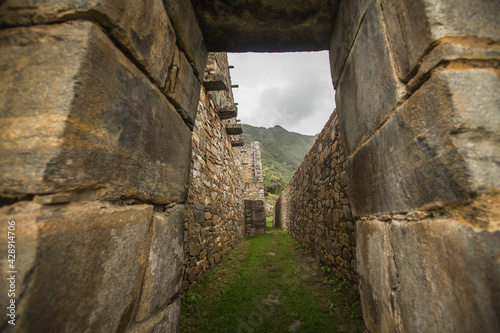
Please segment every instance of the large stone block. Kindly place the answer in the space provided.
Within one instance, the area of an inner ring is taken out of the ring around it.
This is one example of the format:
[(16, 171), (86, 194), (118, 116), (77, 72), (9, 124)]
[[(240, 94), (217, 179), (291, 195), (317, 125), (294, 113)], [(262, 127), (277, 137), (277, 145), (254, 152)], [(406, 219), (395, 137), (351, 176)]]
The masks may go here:
[(177, 109), (177, 111), (193, 126), (195, 121), (200, 94), (201, 83), (195, 75), (191, 66), (183, 52), (175, 51), (167, 82), (165, 88), (165, 93)]
[(6, 196), (17, 196), (27, 194), (46, 194), (64, 191), (98, 190), (98, 197), (113, 200), (125, 197), (158, 203), (185, 200), (190, 166), (190, 131), (164, 95), (126, 58), (114, 46), (99, 27), (91, 23), (78, 21), (66, 24), (4, 30), (0, 32), (0, 97), (0, 149), (2, 153), (0, 164), (0, 194)]
[(369, 6), (349, 56), (345, 64), (344, 70), (338, 84), (336, 99), (340, 126), (344, 141), (344, 145), (347, 155), (352, 154), (356, 147), (377, 128), (389, 112), (394, 109), (398, 100), (398, 81), (390, 57), (384, 29), (382, 25), (380, 9), (376, 2)]
[(349, 177), (349, 194), (353, 208), (353, 213), (358, 216), (386, 212), (393, 212), (458, 203), (471, 198), (479, 193), (500, 188), (500, 109), (500, 80), (494, 70), (459, 68), (440, 72), (426, 83), (408, 100), (403, 104), (372, 140), (360, 149), (347, 163), (346, 167)]
[[(7, 235), (7, 221), (16, 221), (16, 257), (15, 268), (18, 272), (16, 280), (16, 292), (17, 318), (15, 326), (4, 325), (8, 317), (2, 316), (1, 327), (7, 327), (7, 332), (74, 332), (78, 331), (107, 332), (122, 331), (132, 320), (139, 293), (150, 241), (149, 230), (153, 213), (153, 206), (145, 205), (137, 205), (125, 207), (113, 206), (98, 202), (43, 206), (30, 202), (23, 202), (0, 209), (0, 228), (3, 234)], [(6, 257), (2, 256), (0, 267), (4, 273), (11, 269)], [(0, 279), (0, 290), (7, 296), (7, 279)], [(2, 248), (7, 249), (7, 237), (1, 237), (0, 244)], [(6, 296), (0, 299), (1, 306), (5, 309), (9, 300)]]
[(330, 58), (331, 72), (334, 85), (336, 88), (346, 60), (349, 55), (352, 46), (369, 5), (375, 1), (373, 0), (341, 0), (339, 6), (338, 13), (336, 18), (330, 45)]
[(273, 52), (296, 51), (311, 51), (328, 50), (332, 27), (336, 15), (339, 0), (311, 0), (307, 1), (299, 0), (233, 0), (227, 1), (199, 0), (192, 3), (203, 31), (209, 50), (219, 52)]
[(382, 222), (375, 220), (357, 222), (357, 254), (361, 293), (365, 323), (371, 332), (497, 332), (500, 328), (500, 265), (498, 261), (500, 254), (500, 232), (478, 231), (450, 219), (428, 219), (417, 222)]
[(413, 76), (423, 56), (441, 39), (445, 37), (455, 37), (459, 38), (470, 37), (486, 38), (498, 42), (500, 38), (500, 21), (497, 16), (500, 11), (500, 2), (493, 0), (420, 0), (411, 1), (396, 0), (382, 0), (389, 38), (396, 61), (399, 77), (406, 81)]
[(185, 53), (189, 62), (193, 63), (197, 71), (198, 80), (203, 80), (204, 69), (207, 61), (208, 53), (204, 38), (199, 26), (198, 21), (195, 15), (191, 1), (177, 0), (162, 0), (166, 8), (176, 32), (178, 44)]
[(156, 311), (160, 309), (168, 303), (178, 293), (182, 283), (184, 254), (183, 244), (184, 240), (184, 206), (180, 205), (171, 209), (166, 213), (155, 213), (153, 219), (151, 248), (149, 254), (149, 261), (146, 268), (139, 304), (136, 316), (136, 321), (140, 322), (149, 317)]
[(176, 39), (174, 31), (161, 0), (149, 0), (146, 5), (142, 0), (81, 0), (75, 1), (53, 0), (37, 1), (35, 6), (32, 0), (5, 0), (0, 5), (0, 26), (14, 26), (51, 23), (72, 20), (89, 20), (101, 25), (135, 62), (139, 64), (153, 79), (158, 86), (162, 87), (166, 78), (169, 64), (172, 57)]

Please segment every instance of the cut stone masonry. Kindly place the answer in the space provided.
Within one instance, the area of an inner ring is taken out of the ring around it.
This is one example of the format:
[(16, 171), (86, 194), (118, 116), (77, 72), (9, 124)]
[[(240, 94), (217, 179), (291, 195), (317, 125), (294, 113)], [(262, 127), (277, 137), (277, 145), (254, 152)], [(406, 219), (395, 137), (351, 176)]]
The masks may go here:
[[(241, 138), (226, 132), (238, 122), (218, 110), (235, 110), (226, 55), (207, 51), (279, 51), (330, 50), (332, 80), (335, 87), (337, 110), (276, 206), (276, 225), (281, 225), (342, 277), (359, 286), (365, 323), (370, 332), (500, 332), (500, 198), (500, 19), (500, 2), (489, 0), (378, 0), (250, 1), (112, 0), (2, 0), (0, 10), (0, 233), (6, 235), (9, 221), (16, 221), (16, 326), (9, 324), (7, 315), (0, 320), (2, 332), (177, 332), (179, 323), (181, 290), (192, 289), (210, 266), (216, 265), (245, 234), (263, 229), (245, 225), (247, 216), (260, 221), (259, 207), (242, 203), (247, 195), (255, 192), (254, 202), (260, 202), (261, 189), (244, 191), (240, 154)], [(7, 279), (0, 281), (0, 307), (8, 307)], [(10, 271), (7, 256), (1, 255), (0, 272)], [(7, 249), (7, 237), (2, 237), (0, 248)]]

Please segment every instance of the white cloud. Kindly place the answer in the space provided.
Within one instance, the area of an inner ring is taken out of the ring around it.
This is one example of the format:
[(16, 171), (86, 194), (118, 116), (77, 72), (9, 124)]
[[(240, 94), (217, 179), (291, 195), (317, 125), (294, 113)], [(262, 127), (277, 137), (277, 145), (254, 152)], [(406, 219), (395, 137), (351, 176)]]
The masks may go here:
[(229, 53), (229, 64), (236, 66), (231, 71), (232, 82), (240, 86), (234, 90), (235, 102), (239, 103), (239, 117), (244, 123), (256, 126), (270, 127), (280, 125), (290, 131), (306, 134), (316, 134), (320, 132), (335, 107), (333, 86), (331, 82), (328, 52), (304, 52), (300, 53)]

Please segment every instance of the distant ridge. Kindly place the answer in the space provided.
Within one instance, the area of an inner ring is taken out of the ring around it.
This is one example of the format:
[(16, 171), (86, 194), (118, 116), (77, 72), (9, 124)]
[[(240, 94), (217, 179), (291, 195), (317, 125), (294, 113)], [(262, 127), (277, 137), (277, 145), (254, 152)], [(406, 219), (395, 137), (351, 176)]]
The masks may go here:
[(290, 180), (302, 162), (305, 156), (315, 142), (317, 135), (311, 136), (288, 131), (281, 126), (277, 125), (271, 128), (256, 127), (242, 123), (243, 131), (242, 138), (248, 143), (258, 140), (261, 144), (262, 161), (264, 174), (265, 190), (274, 194), (280, 194), (283, 189)]

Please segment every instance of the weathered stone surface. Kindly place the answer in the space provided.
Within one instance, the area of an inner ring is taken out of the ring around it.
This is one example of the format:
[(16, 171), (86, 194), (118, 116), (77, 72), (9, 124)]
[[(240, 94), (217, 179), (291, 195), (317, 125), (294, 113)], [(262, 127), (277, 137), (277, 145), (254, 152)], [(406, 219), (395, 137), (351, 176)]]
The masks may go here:
[(400, 211), (457, 203), (470, 198), (477, 193), (500, 188), (500, 140), (498, 132), (500, 125), (500, 81), (495, 71), (486, 69), (460, 69), (442, 71), (428, 81), (408, 100), (404, 103), (373, 139), (359, 150), (347, 164), (349, 179), (349, 195), (352, 201), (354, 214), (358, 216), (369, 214)]
[(477, 63), (482, 63), (482, 68), (489, 63), (494, 68), (494, 61), (500, 60), (500, 44), (489, 43), (480, 39), (465, 39), (461, 40), (453, 39), (448, 40), (442, 40), (430, 53), (426, 55), (419, 67), (417, 73), (408, 83), (407, 91), (412, 92), (415, 90), (425, 81), (432, 70), (439, 70), (438, 66), (442, 66), (450, 62), (461, 63), (459, 62)]
[(358, 267), (365, 323), (371, 332), (498, 332), (500, 328), (500, 287), (498, 283), (500, 279), (500, 266), (498, 260), (500, 253), (500, 232), (476, 231), (453, 220), (428, 218), (417, 222), (381, 222), (377, 220), (358, 221), (357, 238)]
[(245, 233), (248, 237), (254, 237), (265, 234), (266, 223), (265, 204), (265, 200), (250, 200), (246, 199), (244, 202)]
[[(148, 232), (153, 212), (153, 206), (139, 205), (124, 207), (112, 206), (98, 202), (92, 202), (76, 204), (43, 206), (30, 202), (22, 202), (11, 206), (0, 209), (0, 229), (7, 235), (7, 221), (16, 220), (16, 260), (15, 267), (18, 272), (16, 283), (17, 313), (16, 326), (7, 325), (7, 332), (13, 328), (18, 332), (74, 332), (85, 328), (95, 332), (111, 332), (123, 330), (133, 318), (133, 310), (136, 303), (148, 250), (150, 236)], [(9, 271), (7, 257), (2, 257), (0, 264), (3, 272)], [(0, 290), (6, 291), (7, 280), (1, 279)], [(5, 236), (0, 241), (1, 248), (7, 248)], [(6, 307), (7, 297), (1, 297), (1, 307)], [(4, 316), (1, 323), (3, 326), (8, 317)]]
[(389, 38), (395, 57), (399, 76), (406, 81), (414, 74), (421, 59), (433, 44), (440, 39), (446, 37), (456, 37), (460, 39), (464, 36), (486, 38), (498, 42), (500, 37), (500, 23), (498, 16), (500, 5), (498, 1), (486, 0), (417, 0), (413, 1), (393, 0), (382, 0)]
[(299, 51), (328, 50), (331, 31), (339, 1), (317, 0), (306, 1), (296, 0), (249, 0), (221, 1), (204, 0), (192, 2), (210, 51), (240, 52), (251, 51), (257, 52), (270, 51)]
[[(227, 254), (229, 249), (238, 243), (244, 236), (243, 201), (243, 178), (241, 172), (241, 162), (242, 158), (239, 149), (231, 148), (231, 141), (225, 130), (225, 123), (236, 123), (235, 119), (221, 120), (216, 111), (227, 105), (234, 105), (234, 100), (231, 89), (206, 93), (206, 88), (202, 88), (194, 127), (192, 133), (192, 146), (193, 150), (191, 175), (184, 227), (186, 236), (184, 245), (185, 257), (184, 263), (185, 267), (184, 282), (182, 286), (183, 291), (194, 289), (207, 271), (219, 262)], [(221, 75), (231, 86), (227, 53), (210, 53), (205, 73), (211, 73)]]
[(149, 258), (144, 277), (137, 313), (135, 318), (138, 323), (149, 317), (156, 311), (171, 301), (171, 299), (178, 293), (182, 283), (183, 271), (184, 251), (183, 247), (184, 241), (183, 237), (184, 229), (184, 206), (178, 205), (171, 209), (165, 213), (154, 213), (152, 230), (151, 233), (153, 237), (149, 254)]
[(369, 6), (351, 51), (345, 64), (344, 71), (338, 83), (336, 97), (340, 126), (342, 132), (347, 155), (351, 154), (361, 142), (375, 130), (390, 111), (394, 109), (398, 100), (398, 84), (396, 75), (390, 58), (384, 30), (382, 25), (380, 9), (376, 2)]
[(6, 197), (27, 194), (45, 194), (63, 191), (99, 190), (97, 197), (113, 200), (128, 197), (158, 203), (186, 200), (190, 147), (184, 144), (190, 140), (189, 129), (163, 95), (140, 71), (119, 52), (96, 25), (86, 22), (75, 22), (66, 24), (4, 30), (0, 32), (0, 99), (4, 102), (0, 106), (0, 148), (3, 153), (0, 163), (0, 193)]
[(289, 233), (295, 240), (304, 245), (308, 252), (316, 256), (323, 265), (330, 267), (337, 278), (348, 280), (354, 286), (358, 284), (356, 269), (355, 234), (354, 221), (350, 213), (350, 202), (347, 195), (347, 183), (343, 184), (338, 182), (345, 173), (343, 168), (345, 156), (337, 118), (337, 111), (335, 110), (294, 176), (285, 189), (275, 206), (274, 223)]
[(208, 54), (203, 35), (200, 29), (192, 6), (191, 1), (179, 0), (163, 0), (169, 16), (175, 29), (178, 44), (185, 53), (189, 61), (194, 64), (198, 75), (198, 79), (202, 80)]
[(174, 301), (156, 314), (143, 322), (134, 324), (125, 332), (132, 333), (177, 333), (179, 330), (179, 326), (181, 310), (181, 299), (177, 297)]
[(169, 63), (171, 59), (175, 45), (175, 34), (163, 4), (161, 0), (155, 0), (149, 1), (147, 7), (142, 0), (85, 0), (73, 1), (53, 0), (37, 1), (35, 6), (31, 0), (5, 0), (0, 5), (0, 25), (7, 26), (20, 26), (35, 24), (42, 24), (82, 19), (93, 21), (105, 28), (116, 42), (139, 64), (145, 69), (159, 87), (164, 84), (166, 77)]
[(243, 167), (242, 171), (244, 184), (244, 195), (245, 199), (256, 200), (265, 200), (265, 195), (262, 162), (260, 143), (256, 141), (243, 146), (240, 150)]
[(332, 80), (336, 88), (338, 87), (338, 83), (341, 73), (350, 51), (368, 7), (375, 0), (342, 0), (339, 5), (337, 17), (336, 18), (330, 45), (330, 59)]
[(168, 80), (164, 91), (183, 118), (193, 125), (195, 121), (200, 93), (201, 84), (193, 71), (193, 69), (183, 53), (176, 50), (171, 66)]

